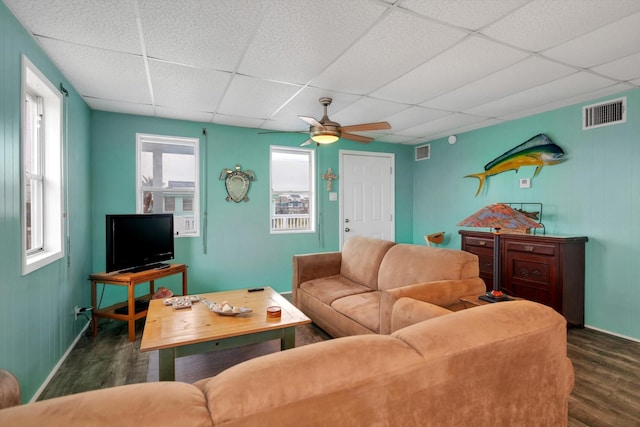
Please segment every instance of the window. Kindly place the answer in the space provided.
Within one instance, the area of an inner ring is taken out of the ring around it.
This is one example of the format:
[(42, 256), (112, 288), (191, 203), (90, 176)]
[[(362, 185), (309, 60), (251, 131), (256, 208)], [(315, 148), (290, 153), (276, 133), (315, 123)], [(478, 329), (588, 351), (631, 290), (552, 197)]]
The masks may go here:
[(185, 212), (192, 212), (193, 210), (193, 197), (192, 197), (187, 196), (182, 198), (182, 210)]
[(272, 146), (270, 150), (271, 226), (271, 233), (311, 232), (315, 232), (315, 171), (314, 150)]
[(176, 197), (174, 196), (165, 196), (164, 199), (164, 212), (175, 212), (176, 208)]
[(137, 213), (161, 213), (166, 212), (174, 214), (174, 229), (177, 236), (199, 236), (199, 211), (198, 207), (199, 193), (199, 140), (195, 138), (187, 138), (141, 134), (137, 134)]
[(27, 274), (54, 261), (63, 257), (63, 232), (62, 151), (61, 127), (62, 111), (62, 95), (24, 55), (22, 61), (22, 120), (21, 167), (22, 181), (21, 185), (22, 235), (22, 275)]

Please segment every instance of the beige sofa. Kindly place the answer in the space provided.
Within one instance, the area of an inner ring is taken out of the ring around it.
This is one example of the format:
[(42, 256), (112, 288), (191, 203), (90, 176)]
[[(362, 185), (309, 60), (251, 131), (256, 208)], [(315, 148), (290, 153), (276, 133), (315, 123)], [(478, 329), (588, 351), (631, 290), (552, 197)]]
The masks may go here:
[(408, 297), (436, 305), (416, 314), (416, 319), (422, 320), (444, 313), (438, 307), (454, 310), (460, 309), (460, 298), (469, 295), (479, 295), (485, 292), (485, 284), (479, 276), (478, 256), (464, 251), (407, 244), (397, 244), (390, 241), (361, 237), (354, 237), (346, 241), (341, 252), (332, 252), (293, 256), (293, 276), (292, 291), (294, 304), (329, 334), (335, 337), (373, 333), (388, 334), (392, 332), (391, 315), (394, 305), (399, 298)]
[(4, 427), (145, 426), (395, 426), (566, 426), (568, 421), (568, 398), (573, 386), (573, 369), (566, 353), (566, 323), (563, 317), (548, 307), (527, 300), (492, 304), (448, 314), (398, 330), (390, 335), (369, 334), (325, 341), (253, 359), (230, 368), (214, 377), (191, 384), (175, 382), (149, 383), (123, 386), (78, 394), (0, 410), (0, 425)]

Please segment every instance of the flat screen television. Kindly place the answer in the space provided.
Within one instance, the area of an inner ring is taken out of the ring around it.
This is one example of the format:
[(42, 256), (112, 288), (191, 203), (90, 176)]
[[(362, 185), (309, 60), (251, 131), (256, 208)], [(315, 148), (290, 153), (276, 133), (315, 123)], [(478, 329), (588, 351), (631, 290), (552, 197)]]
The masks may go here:
[(117, 271), (132, 272), (155, 268), (164, 267), (163, 261), (174, 259), (174, 227), (173, 214), (160, 213), (162, 214), (126, 214), (106, 215), (106, 272)]

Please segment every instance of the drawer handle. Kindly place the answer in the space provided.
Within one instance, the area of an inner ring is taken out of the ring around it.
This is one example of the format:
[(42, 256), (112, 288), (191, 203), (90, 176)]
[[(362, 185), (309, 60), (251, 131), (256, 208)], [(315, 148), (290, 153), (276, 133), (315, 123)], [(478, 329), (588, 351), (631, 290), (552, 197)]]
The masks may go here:
[(486, 241), (480, 241), (479, 244), (479, 246), (486, 246)]
[(525, 251), (532, 252), (535, 250), (535, 247), (531, 245), (525, 245), (524, 248)]

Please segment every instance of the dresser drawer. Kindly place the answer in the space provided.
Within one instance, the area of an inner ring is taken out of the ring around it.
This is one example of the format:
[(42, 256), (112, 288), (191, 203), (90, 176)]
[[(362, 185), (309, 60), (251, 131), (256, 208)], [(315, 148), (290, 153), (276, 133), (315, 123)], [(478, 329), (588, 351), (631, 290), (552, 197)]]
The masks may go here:
[(472, 237), (466, 236), (464, 239), (464, 244), (470, 249), (471, 247), (488, 248), (494, 249), (494, 240), (492, 239)]
[(508, 252), (520, 252), (541, 255), (555, 256), (557, 247), (556, 245), (540, 243), (528, 242), (510, 241), (506, 241), (504, 249)]

